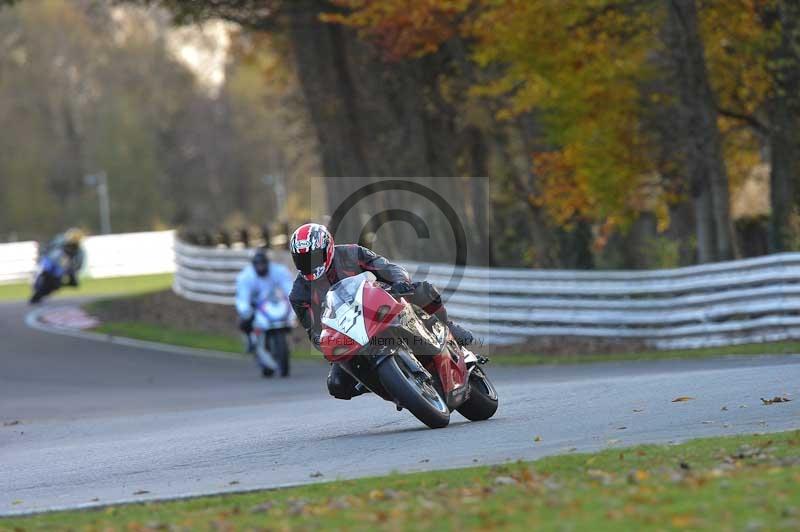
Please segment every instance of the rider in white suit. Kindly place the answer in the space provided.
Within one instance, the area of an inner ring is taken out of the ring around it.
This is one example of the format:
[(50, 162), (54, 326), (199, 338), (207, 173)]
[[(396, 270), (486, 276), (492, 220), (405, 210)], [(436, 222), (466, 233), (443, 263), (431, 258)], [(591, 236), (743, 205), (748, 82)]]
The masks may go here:
[[(294, 277), (284, 265), (275, 263), (271, 263), (265, 251), (260, 249), (254, 254), (250, 265), (246, 266), (238, 275), (236, 281), (236, 308), (239, 319), (239, 328), (249, 338), (252, 331), (256, 306), (262, 301), (276, 288), (280, 289), (287, 298), (292, 289)], [(251, 344), (248, 350), (252, 352), (255, 346)]]

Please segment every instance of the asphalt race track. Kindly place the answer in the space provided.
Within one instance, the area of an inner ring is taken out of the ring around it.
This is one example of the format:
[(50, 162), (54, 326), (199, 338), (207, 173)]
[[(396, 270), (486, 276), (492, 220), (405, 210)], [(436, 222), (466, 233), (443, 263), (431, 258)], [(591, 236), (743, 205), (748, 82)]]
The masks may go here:
[[(488, 367), (500, 393), (501, 407), (493, 421), (470, 423), (455, 413), (448, 429), (429, 430), (411, 416), (370, 395), (342, 402), (326, 397), (324, 364), (295, 364), (293, 379), (262, 381), (248, 360), (201, 357), (118, 345), (38, 331), (24, 326), (27, 305), (0, 303), (0, 515), (271, 487), (372, 475), (490, 463), (647, 442), (675, 442), (702, 436), (789, 430), (800, 426), (800, 356), (603, 364), (554, 367), (508, 368)], [(765, 406), (759, 399), (788, 393), (795, 401)], [(695, 400), (671, 402), (682, 395)]]

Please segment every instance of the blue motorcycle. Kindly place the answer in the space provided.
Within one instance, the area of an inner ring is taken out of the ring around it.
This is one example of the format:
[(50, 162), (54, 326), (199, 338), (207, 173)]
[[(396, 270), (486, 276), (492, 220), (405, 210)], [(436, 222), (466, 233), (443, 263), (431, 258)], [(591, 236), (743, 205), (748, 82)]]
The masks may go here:
[(254, 347), (256, 358), (262, 370), (263, 376), (270, 377), (277, 373), (284, 377), (290, 376), (290, 352), (288, 336), (297, 323), (297, 320), (289, 302), (288, 297), (280, 288), (275, 287), (256, 307), (252, 333), (249, 338), (250, 345)]
[(46, 296), (57, 290), (64, 284), (63, 279), (70, 275), (69, 267), (70, 259), (63, 253), (50, 253), (44, 255), (39, 262), (37, 272), (33, 284), (33, 292), (29, 302), (32, 304), (37, 304)]

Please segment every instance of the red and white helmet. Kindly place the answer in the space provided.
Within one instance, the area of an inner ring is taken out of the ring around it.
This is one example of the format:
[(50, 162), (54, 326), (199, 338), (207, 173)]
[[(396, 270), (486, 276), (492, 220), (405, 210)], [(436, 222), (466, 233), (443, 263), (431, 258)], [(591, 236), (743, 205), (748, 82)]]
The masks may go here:
[(309, 281), (318, 279), (324, 275), (332, 264), (334, 252), (334, 241), (332, 236), (324, 225), (313, 223), (308, 223), (297, 228), (290, 238), (289, 248), (295, 265), (304, 278)]

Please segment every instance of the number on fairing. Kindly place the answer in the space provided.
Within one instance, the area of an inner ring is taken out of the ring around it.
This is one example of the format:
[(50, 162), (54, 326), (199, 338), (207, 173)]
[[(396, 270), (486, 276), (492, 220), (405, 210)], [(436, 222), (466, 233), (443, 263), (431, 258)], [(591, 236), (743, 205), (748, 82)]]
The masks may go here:
[(369, 341), (369, 339), (364, 320), (362, 308), (363, 302), (363, 290), (364, 282), (362, 281), (356, 293), (356, 296), (352, 302), (339, 304), (334, 310), (333, 317), (323, 316), (321, 322), (339, 332), (348, 336), (361, 345), (366, 345)]
[[(362, 314), (361, 307), (357, 305), (351, 305), (341, 316), (337, 316), (337, 321), (340, 331), (346, 334), (350, 332), (356, 325)], [(346, 306), (343, 305), (339, 307), (341, 309)]]

